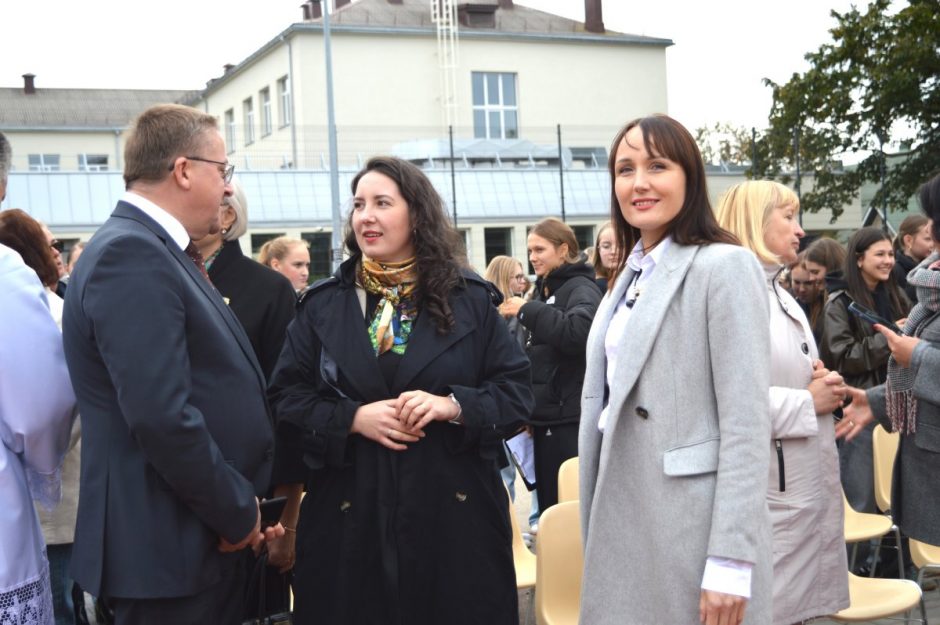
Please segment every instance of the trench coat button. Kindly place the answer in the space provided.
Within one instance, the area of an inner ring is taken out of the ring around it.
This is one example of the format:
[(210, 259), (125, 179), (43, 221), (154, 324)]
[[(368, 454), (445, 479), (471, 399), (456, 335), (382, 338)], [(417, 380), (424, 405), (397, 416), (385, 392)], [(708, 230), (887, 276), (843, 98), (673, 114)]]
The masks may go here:
[(801, 346), (803, 353), (808, 355), (809, 353), (809, 347), (807, 343), (803, 342)]
[(351, 502), (347, 501), (343, 501), (340, 506), (341, 513), (342, 512), (346, 512), (350, 507), (351, 509)]
[(638, 416), (644, 419), (648, 419), (649, 415), (649, 414), (648, 410), (641, 406), (638, 406), (635, 410), (637, 416)]
[(455, 493), (455, 497), (457, 501), (462, 503), (466, 501), (467, 499), (467, 494), (463, 492), (458, 491)]
[(265, 451), (265, 458), (269, 460), (273, 458), (274, 456), (274, 452), (273, 448), (270, 448)]

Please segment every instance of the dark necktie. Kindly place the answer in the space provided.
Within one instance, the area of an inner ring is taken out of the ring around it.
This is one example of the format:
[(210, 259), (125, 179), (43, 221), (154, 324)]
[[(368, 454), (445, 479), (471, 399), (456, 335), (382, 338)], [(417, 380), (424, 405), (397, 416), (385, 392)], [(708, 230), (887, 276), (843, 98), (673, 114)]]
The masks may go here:
[(192, 241), (191, 240), (184, 252), (188, 255), (204, 278), (211, 284), (211, 279), (210, 279), (205, 266), (204, 258)]

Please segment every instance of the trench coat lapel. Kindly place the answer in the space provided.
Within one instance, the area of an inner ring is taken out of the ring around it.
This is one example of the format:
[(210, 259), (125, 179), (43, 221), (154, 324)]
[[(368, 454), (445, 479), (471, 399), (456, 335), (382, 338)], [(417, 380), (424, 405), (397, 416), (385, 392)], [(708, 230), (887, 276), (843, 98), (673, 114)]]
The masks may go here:
[[(669, 307), (682, 284), (697, 250), (698, 246), (684, 246), (673, 243), (665, 252), (649, 283), (634, 307), (625, 332), (618, 346), (618, 359), (614, 376), (616, 383), (610, 390), (608, 429), (613, 427), (627, 397), (634, 386), (649, 356)], [(629, 281), (625, 279), (616, 290), (622, 293)]]
[(323, 348), (335, 362), (347, 381), (365, 401), (377, 401), (389, 398), (390, 394), (379, 366), (376, 355), (369, 340), (364, 318), (356, 291), (351, 287), (337, 289), (332, 299), (315, 311), (314, 326)]
[[(392, 390), (401, 392), (411, 390), (408, 386), (422, 371), (447, 349), (473, 330), (476, 326), (471, 319), (465, 319), (466, 315), (455, 315), (456, 324), (452, 331), (445, 335), (439, 334), (434, 320), (425, 312), (420, 312), (415, 322), (413, 332), (409, 338), (408, 345), (395, 377)], [(451, 304), (455, 305), (452, 297)]]

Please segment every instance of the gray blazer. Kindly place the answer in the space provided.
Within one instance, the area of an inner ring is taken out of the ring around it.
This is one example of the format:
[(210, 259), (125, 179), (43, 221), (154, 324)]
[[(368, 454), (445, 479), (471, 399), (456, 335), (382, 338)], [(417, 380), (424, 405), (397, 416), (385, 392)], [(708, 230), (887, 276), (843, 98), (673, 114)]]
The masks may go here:
[(604, 404), (606, 380), (605, 337), (612, 315), (634, 274), (628, 268), (604, 299), (596, 315), (588, 342), (579, 445), (581, 509), (585, 555), (580, 624), (697, 624), (701, 582), (708, 555), (754, 563), (751, 594), (744, 623), (771, 622), (771, 534), (765, 498), (769, 460), (766, 448), (770, 435), (768, 400), (769, 362), (768, 306), (763, 272), (751, 251), (733, 245), (683, 246), (673, 243), (665, 252), (635, 308), (620, 342), (615, 384), (609, 390), (610, 415), (603, 435), (596, 427)]
[[(916, 375), (913, 391), (917, 404), (916, 431), (912, 434), (901, 436), (893, 474), (892, 495), (892, 517), (906, 536), (935, 545), (940, 543), (940, 481), (935, 478), (940, 472), (940, 374), (940, 312), (926, 322), (919, 335), (922, 341), (913, 352), (911, 366)], [(891, 430), (885, 403), (885, 384), (867, 390), (868, 399), (874, 414), (886, 429)]]

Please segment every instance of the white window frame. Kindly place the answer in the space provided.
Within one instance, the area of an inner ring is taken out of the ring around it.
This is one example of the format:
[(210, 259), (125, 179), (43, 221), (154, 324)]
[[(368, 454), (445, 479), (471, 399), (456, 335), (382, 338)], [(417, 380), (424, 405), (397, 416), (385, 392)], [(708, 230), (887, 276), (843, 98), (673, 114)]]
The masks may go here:
[(230, 108), (224, 114), (225, 140), (226, 138), (227, 152), (230, 154), (235, 152), (236, 138), (236, 127), (234, 115), (234, 110)]
[(277, 80), (279, 100), (279, 126), (282, 128), (289, 126), (292, 122), (291, 91), (289, 76), (284, 76)]
[[(477, 137), (476, 112), (483, 112), (483, 131), (485, 139), (517, 139), (519, 135), (519, 99), (517, 73), (513, 72), (471, 72), (471, 100), (474, 117), (474, 137)], [(505, 104), (505, 96), (503, 92), (503, 78), (506, 75), (512, 76), (516, 103), (512, 105)], [(479, 105), (473, 103), (473, 75), (481, 75), (483, 88), (482, 98), (483, 104)], [(497, 82), (498, 92), (496, 104), (490, 104), (488, 77), (494, 75), (498, 76)], [(506, 112), (511, 112), (515, 114), (515, 137), (506, 137)], [(490, 113), (498, 113), (500, 126), (498, 134), (490, 126)]]
[(246, 146), (250, 145), (254, 142), (255, 136), (255, 119), (253, 101), (253, 97), (249, 97), (242, 101), (243, 113), (243, 117), (245, 141)]
[[(108, 155), (104, 154), (94, 154), (82, 153), (78, 155), (79, 171), (85, 171), (89, 172), (94, 171), (100, 172), (101, 171), (109, 171), (108, 159)], [(88, 156), (99, 158), (104, 158), (104, 163), (102, 164), (97, 163), (88, 165)]]
[(270, 88), (266, 87), (259, 91), (259, 101), (261, 105), (262, 136), (267, 136), (271, 134), (273, 130), (273, 125), (271, 105)]
[[(60, 171), (61, 169), (61, 155), (50, 153), (42, 153), (38, 154), (29, 154), (28, 157), (29, 171), (33, 171), (45, 172)], [(29, 160), (34, 157), (38, 157), (39, 164), (29, 163)], [(46, 163), (46, 159), (53, 160), (49, 157), (55, 157), (56, 163)]]

